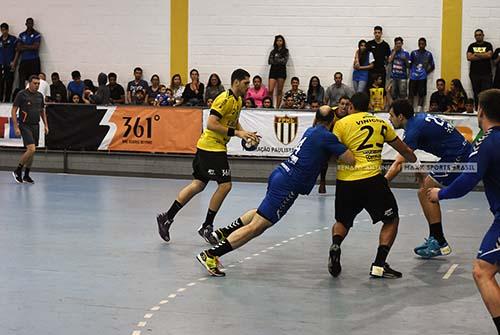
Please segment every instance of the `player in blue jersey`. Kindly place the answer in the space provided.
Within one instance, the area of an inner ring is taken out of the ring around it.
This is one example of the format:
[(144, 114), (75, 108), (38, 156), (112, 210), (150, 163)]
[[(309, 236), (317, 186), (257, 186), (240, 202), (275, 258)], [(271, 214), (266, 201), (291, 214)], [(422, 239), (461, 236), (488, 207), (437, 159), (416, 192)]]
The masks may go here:
[(428, 200), (435, 202), (441, 200), (459, 198), (471, 191), (482, 178), (490, 209), (494, 216), (493, 223), (485, 235), (473, 267), (473, 276), (485, 304), (492, 317), (498, 331), (500, 335), (500, 287), (495, 277), (500, 271), (500, 149), (500, 93), (500, 89), (491, 89), (483, 92), (479, 95), (478, 112), (479, 127), (484, 131), (484, 135), (475, 145), (473, 151), (469, 157), (469, 163), (477, 163), (477, 169), (475, 173), (463, 173), (449, 186), (443, 189), (432, 188), (427, 191)]
[[(421, 150), (434, 155), (440, 158), (439, 163), (448, 163), (452, 164), (466, 162), (472, 149), (471, 144), (455, 129), (453, 125), (433, 115), (425, 113), (419, 113), (415, 114), (412, 105), (406, 100), (397, 100), (390, 106), (390, 120), (396, 129), (404, 128), (405, 132), (403, 141), (413, 150)], [(446, 186), (451, 184), (461, 173), (454, 172), (432, 170), (425, 178), (419, 173), (420, 187), (418, 191), (418, 197), (429, 227), (429, 238), (421, 245), (413, 249), (416, 254), (424, 258), (428, 258), (451, 254), (451, 249), (446, 240), (443, 232), (441, 210), (439, 204), (430, 202), (427, 198), (425, 193), (428, 188)], [(390, 181), (399, 173), (405, 160), (399, 154), (385, 175), (386, 179)]]
[(321, 168), (332, 154), (348, 164), (355, 164), (354, 156), (329, 130), (333, 123), (335, 114), (329, 106), (322, 106), (316, 113), (316, 125), (307, 129), (299, 143), (287, 160), (274, 169), (269, 178), (267, 191), (264, 199), (257, 210), (250, 210), (227, 227), (217, 230), (213, 234), (220, 242), (212, 248), (201, 252), (197, 257), (198, 261), (214, 276), (222, 276), (226, 274), (219, 269), (218, 258), (243, 245), (262, 233), (280, 220), (292, 205), (299, 194), (308, 195), (313, 188)]

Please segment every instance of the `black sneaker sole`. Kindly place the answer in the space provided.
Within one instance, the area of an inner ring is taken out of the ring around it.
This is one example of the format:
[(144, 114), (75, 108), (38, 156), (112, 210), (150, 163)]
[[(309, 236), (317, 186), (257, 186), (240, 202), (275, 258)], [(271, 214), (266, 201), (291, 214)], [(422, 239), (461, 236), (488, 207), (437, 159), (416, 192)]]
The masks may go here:
[(23, 183), (22, 178), (20, 181), (18, 178), (16, 174), (14, 173), (16, 172), (12, 172), (12, 174), (16, 182), (17, 183), (21, 184)]
[[(330, 247), (329, 256), (328, 269), (330, 274), (334, 277), (338, 277), (340, 274), (342, 269), (340, 261), (341, 250), (339, 247), (338, 252), (333, 250)], [(331, 261), (335, 259), (336, 260), (335, 262)]]

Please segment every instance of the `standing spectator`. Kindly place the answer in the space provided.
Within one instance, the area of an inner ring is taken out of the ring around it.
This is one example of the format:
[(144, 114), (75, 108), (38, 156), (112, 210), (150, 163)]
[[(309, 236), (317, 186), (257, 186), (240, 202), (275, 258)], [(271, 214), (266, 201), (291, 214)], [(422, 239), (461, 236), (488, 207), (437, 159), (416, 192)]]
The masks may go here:
[(110, 100), (110, 90), (108, 86), (106, 85), (107, 83), (107, 76), (106, 74), (101, 72), (98, 76), (98, 87), (96, 91), (88, 97), (91, 104), (100, 105), (109, 105), (111, 101)]
[(257, 107), (262, 107), (262, 101), (264, 97), (268, 96), (269, 93), (267, 89), (263, 84), (262, 86), (262, 78), (258, 75), (257, 75), (253, 77), (253, 87), (249, 88), (247, 92), (246, 98), (250, 98), (249, 97), (253, 98)]
[(25, 24), (27, 29), (19, 35), (19, 40), (16, 49), (20, 53), (19, 76), (19, 88), (21, 89), (25, 87), (25, 83), (31, 75), (35, 74), (38, 75), (41, 71), (39, 52), (41, 37), (40, 33), (34, 30), (34, 20), (31, 18), (27, 18)]
[(10, 101), (14, 79), (14, 73), (17, 62), (18, 54), (16, 51), (17, 39), (15, 36), (9, 34), (9, 25), (3, 22), (0, 26), (1, 35), (0, 40), (0, 102), (10, 102)]
[(199, 71), (193, 68), (190, 72), (191, 83), (187, 84), (182, 95), (181, 104), (188, 106), (199, 106), (203, 105), (204, 99), (204, 84), (199, 82)]
[(422, 37), (418, 41), (419, 49), (412, 51), (410, 55), (410, 61), (411, 65), (410, 70), (409, 93), (409, 101), (413, 106), (414, 97), (418, 95), (418, 112), (423, 111), (423, 106), (426, 94), (427, 94), (427, 77), (435, 68), (435, 66), (432, 53), (426, 50), (426, 39)]
[(273, 101), (272, 97), (268, 96), (267, 96), (262, 99), (262, 108), (267, 109), (274, 109), (273, 102)]
[(108, 79), (109, 83), (108, 86), (110, 93), (110, 102), (115, 105), (120, 104), (124, 104), (125, 102), (125, 91), (122, 85), (118, 84), (117, 81), (117, 74), (112, 72), (108, 74)]
[(372, 52), (367, 49), (367, 42), (364, 40), (360, 40), (358, 43), (358, 49), (355, 54), (353, 65), (354, 70), (353, 73), (353, 87), (355, 92), (366, 92), (368, 84), (369, 78), (369, 71), (374, 68), (374, 58)]
[(175, 99), (176, 103), (175, 105), (180, 105), (181, 103), (182, 95), (184, 91), (185, 87), (183, 86), (182, 81), (180, 74), (174, 74), (176, 75), (172, 76), (170, 88), (172, 90), (174, 99)]
[(81, 76), (80, 71), (76, 70), (71, 73), (71, 75), (73, 80), (72, 81), (68, 83), (68, 94), (70, 97), (74, 94), (78, 94), (81, 98), (83, 96), (83, 92), (85, 87), (84, 83), (81, 80)]
[(325, 104), (332, 107), (337, 105), (339, 101), (340, 97), (345, 96), (351, 97), (354, 93), (352, 89), (346, 85), (342, 83), (343, 75), (341, 72), (336, 72), (334, 75), (334, 83), (327, 88), (325, 96)]
[(59, 75), (56, 71), (51, 74), (51, 79), (52, 83), (50, 86), (50, 100), (54, 102), (62, 103), (66, 103), (68, 100), (68, 96), (67, 91), (65, 86), (60, 79)]
[(437, 91), (433, 92), (431, 96), (430, 101), (433, 102), (437, 102), (438, 106), (438, 112), (441, 113), (446, 113), (450, 112), (452, 104), (452, 102), (450, 98), (446, 93), (445, 86), (446, 88), (446, 83), (444, 79), (440, 78), (436, 80), (436, 85)]
[(281, 35), (276, 35), (274, 39), (273, 48), (269, 55), (268, 60), (268, 64), (270, 65), (269, 80), (269, 94), (274, 97), (274, 93), (275, 87), (277, 90), (277, 102), (276, 107), (279, 108), (281, 103), (283, 92), (284, 83), (287, 76), (286, 67), (289, 57), (289, 52), (286, 46), (285, 38)]
[(500, 89), (500, 48), (497, 48), (494, 52), (492, 59), (493, 59), (493, 63), (495, 64), (496, 68), (493, 86), (495, 88)]
[(408, 52), (403, 49), (403, 37), (396, 37), (394, 40), (394, 48), (389, 56), (388, 61), (392, 65), (391, 69), (392, 87), (391, 95), (394, 100), (399, 99), (407, 99), (407, 88), (408, 70), (410, 66), (410, 56)]
[[(386, 68), (387, 60), (391, 52), (389, 44), (382, 39), (382, 32), (383, 30), (381, 26), (374, 26), (374, 39), (370, 41), (366, 45), (368, 50), (373, 54), (374, 60), (374, 66), (371, 71), (370, 69), (371, 79), (377, 77), (373, 74), (378, 74), (382, 75), (383, 82), (383, 86), (385, 87), (386, 81)], [(371, 85), (371, 83), (368, 84)]]
[(159, 75), (155, 74), (151, 77), (150, 82), (151, 80), (151, 86), (148, 86), (146, 90), (146, 96), (147, 104), (152, 105), (150, 106), (154, 105), (156, 97), (160, 92), (160, 80)]
[(470, 61), (470, 65), (469, 78), (470, 78), (473, 90), (476, 108), (478, 103), (478, 97), (479, 93), (492, 87), (492, 73), (491, 60), (493, 52), (493, 48), (491, 43), (484, 41), (484, 34), (482, 29), (477, 29), (474, 33), (476, 41), (475, 43), (470, 44), (467, 50), (467, 60)]
[(216, 100), (214, 99), (221, 93), (225, 91), (224, 86), (223, 86), (220, 78), (216, 73), (212, 73), (210, 76), (205, 90), (204, 100), (205, 104), (209, 98), (210, 99)]
[(385, 88), (383, 84), (383, 76), (380, 74), (375, 74), (372, 85), (369, 90), (369, 95), (370, 99), (369, 104), (369, 110), (375, 112), (380, 112), (384, 111), (387, 103), (386, 98), (386, 92)]
[[(46, 80), (46, 76), (45, 73), (40, 73), (38, 76), (40, 82), (38, 90), (43, 96), (44, 98), (44, 102), (49, 101), (50, 99), (50, 86)], [(29, 83), (26, 87), (27, 88), (29, 87)]]
[(289, 96), (293, 96), (292, 97), (294, 101), (294, 109), (304, 109), (305, 105), (306, 97), (306, 95), (299, 87), (300, 82), (298, 77), (293, 77), (291, 80), (291, 89), (285, 93), (285, 97)]
[(460, 80), (458, 79), (453, 79), (451, 82), (450, 89), (448, 95), (452, 103), (450, 112), (455, 113), (461, 113), (465, 112), (465, 103), (468, 98), (464, 88)]
[(142, 68), (138, 67), (137, 66), (134, 70), (134, 80), (130, 81), (127, 86), (127, 102), (132, 104), (136, 104), (136, 101), (134, 100), (137, 96), (136, 92), (137, 90), (141, 90), (145, 93), (148, 87), (148, 83), (142, 79), (143, 73), (143, 72)]
[(323, 87), (321, 86), (319, 77), (313, 75), (310, 79), (307, 94), (306, 104), (311, 105), (313, 101), (324, 101), (325, 92)]

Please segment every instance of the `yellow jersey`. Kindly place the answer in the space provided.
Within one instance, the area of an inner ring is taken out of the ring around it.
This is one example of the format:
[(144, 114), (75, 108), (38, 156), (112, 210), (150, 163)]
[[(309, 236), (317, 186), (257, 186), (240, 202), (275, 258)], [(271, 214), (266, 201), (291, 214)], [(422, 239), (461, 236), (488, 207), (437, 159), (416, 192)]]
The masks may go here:
[(370, 97), (370, 105), (374, 112), (378, 112), (383, 111), (385, 110), (384, 97), (384, 89), (383, 87), (377, 88), (373, 87), (369, 89)]
[[(223, 126), (231, 128), (236, 128), (243, 103), (242, 97), (236, 97), (231, 90), (227, 90), (227, 91), (220, 93), (212, 103), (210, 114), (215, 114), (220, 118), (219, 121)], [(231, 138), (225, 134), (221, 134), (205, 128), (197, 143), (197, 148), (207, 151), (218, 152), (223, 152), (227, 151), (227, 144)]]
[(358, 112), (347, 116), (337, 121), (335, 124), (333, 132), (337, 137), (341, 143), (348, 147), (353, 153), (356, 161), (355, 166), (346, 165), (339, 161), (337, 167), (337, 179), (344, 181), (351, 181), (369, 178), (381, 173), (382, 157), (382, 150), (384, 142), (391, 142), (397, 139), (397, 135), (392, 127), (386, 121), (366, 112)]

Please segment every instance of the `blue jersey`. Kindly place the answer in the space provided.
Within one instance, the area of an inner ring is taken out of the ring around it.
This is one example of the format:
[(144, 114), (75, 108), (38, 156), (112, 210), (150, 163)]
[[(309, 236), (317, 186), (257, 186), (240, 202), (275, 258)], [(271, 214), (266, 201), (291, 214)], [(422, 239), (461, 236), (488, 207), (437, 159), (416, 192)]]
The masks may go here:
[(340, 143), (336, 136), (322, 125), (317, 125), (306, 130), (300, 142), (286, 161), (282, 163), (279, 168), (289, 179), (291, 185), (294, 185), (294, 190), (300, 194), (309, 194), (314, 185), (322, 167), (328, 160), (332, 154), (338, 157), (344, 153), (347, 149), (344, 145)]
[[(23, 32), (19, 35), (19, 42), (25, 45), (33, 45), (36, 43), (40, 43), (41, 39), (41, 36), (39, 32), (35, 31), (28, 33), (27, 31)], [(31, 60), (39, 58), (39, 51), (37, 50), (26, 50), (21, 52), (21, 61), (27, 60)]]
[(450, 199), (462, 197), (473, 189), (481, 179), (483, 180), (486, 196), (488, 200), (491, 212), (495, 215), (495, 221), (500, 221), (500, 152), (498, 149), (500, 146), (500, 125), (489, 129), (480, 140), (477, 141), (472, 152), (469, 157), (469, 163), (477, 163), (477, 171), (474, 173), (463, 173), (449, 186), (443, 189), (439, 193), (439, 199)]
[(0, 65), (7, 66), (14, 60), (16, 51), (15, 50), (16, 45), (17, 43), (17, 39), (15, 36), (9, 35), (8, 34), (7, 39), (4, 40), (2, 36), (0, 36)]
[(415, 50), (411, 52), (410, 59), (411, 64), (410, 73), (410, 80), (427, 80), (428, 71), (434, 68), (435, 64), (433, 58), (432, 53), (426, 50), (422, 52), (419, 50)]
[(419, 113), (408, 119), (405, 129), (404, 139), (403, 140), (408, 146), (414, 150), (422, 150), (443, 159), (453, 161), (455, 158), (468, 155), (472, 150), (471, 144), (457, 131), (453, 125), (433, 115), (425, 113)]

